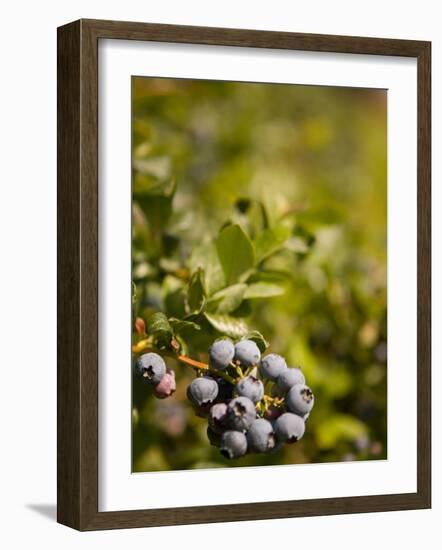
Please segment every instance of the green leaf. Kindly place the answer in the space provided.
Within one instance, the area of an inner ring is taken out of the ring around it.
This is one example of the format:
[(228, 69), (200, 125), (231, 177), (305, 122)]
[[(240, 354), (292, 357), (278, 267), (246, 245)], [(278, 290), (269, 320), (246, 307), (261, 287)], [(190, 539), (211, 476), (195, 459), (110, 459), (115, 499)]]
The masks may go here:
[(213, 295), (210, 299), (210, 303), (216, 306), (215, 309), (217, 313), (229, 313), (233, 311), (239, 307), (243, 299), (244, 294), (246, 291), (248, 285), (239, 283), (240, 284), (233, 285), (219, 291)]
[(222, 230), (218, 237), (216, 243), (218, 255), (226, 278), (227, 284), (232, 284), (238, 281), (240, 275), (249, 270), (254, 266), (255, 260), (255, 255), (254, 248), (250, 240), (243, 230), (239, 225), (229, 225)]
[(244, 336), (250, 332), (246, 324), (242, 319), (236, 318), (226, 315), (214, 314), (206, 312), (204, 315), (208, 322), (219, 332), (223, 334), (232, 338), (240, 338)]
[(166, 316), (162, 312), (159, 312), (152, 314), (147, 323), (147, 333), (153, 336), (155, 341), (160, 348), (167, 347), (170, 343), (173, 336), (172, 328)]
[(151, 185), (147, 182), (139, 183), (137, 177), (134, 182), (133, 195), (133, 199), (139, 206), (145, 215), (150, 227), (150, 239), (160, 240), (172, 212), (172, 205), (176, 189), (176, 182), (173, 180), (166, 182)]
[(141, 173), (155, 178), (160, 181), (164, 181), (171, 177), (170, 176), (172, 171), (172, 165), (170, 157), (167, 155), (143, 158), (133, 158), (133, 169)]
[(310, 231), (314, 230), (325, 225), (336, 225), (345, 223), (348, 219), (349, 215), (349, 210), (345, 205), (345, 203), (339, 203), (339, 201), (322, 200), (322, 201), (316, 199), (314, 207), (309, 208), (303, 212), (298, 214), (297, 221)]
[(179, 335), (176, 335), (176, 340), (178, 341), (180, 348), (180, 353), (183, 355), (187, 355), (189, 354), (189, 350), (187, 342)]
[(255, 235), (269, 226), (269, 222), (267, 212), (264, 204), (260, 201), (249, 199), (251, 198), (239, 198), (235, 204), (235, 211), (232, 218), (233, 223), (238, 223), (246, 227), (249, 235)]
[(136, 319), (138, 309), (137, 296), (137, 289), (136, 285), (132, 280), (132, 305), (131, 309), (132, 321), (132, 325), (133, 327)]
[(246, 334), (245, 337), (246, 339), (251, 340), (255, 342), (262, 353), (269, 347), (269, 343), (268, 343), (260, 332), (255, 330)]
[(173, 179), (169, 179), (161, 181), (138, 173), (134, 178), (134, 180), (132, 192), (135, 199), (152, 196), (172, 197), (175, 193), (176, 189), (176, 181)]
[(204, 277), (204, 272), (200, 267), (191, 277), (189, 284), (187, 296), (187, 301), (189, 312), (200, 312), (204, 306), (205, 302)]
[(244, 299), (268, 298), (271, 297), (278, 296), (284, 293), (284, 288), (275, 284), (261, 282), (250, 284), (244, 294)]
[(358, 419), (350, 415), (342, 414), (336, 414), (318, 424), (316, 437), (319, 448), (324, 450), (335, 448), (339, 441), (352, 441), (358, 437), (367, 433), (367, 428), (365, 424)]
[(291, 228), (286, 225), (276, 225), (278, 226), (271, 227), (261, 232), (255, 240), (256, 259), (258, 263), (262, 261), (282, 248), (283, 248), (286, 242), (289, 238), (291, 234)]
[(293, 280), (293, 275), (291, 271), (275, 270), (276, 269), (271, 270), (266, 268), (265, 271), (259, 271), (254, 273), (249, 277), (247, 281), (250, 286), (253, 283), (259, 282), (270, 283), (275, 284), (282, 283)]
[(160, 239), (162, 233), (163, 233), (172, 212), (172, 207), (173, 195), (169, 196), (146, 195), (144, 196), (134, 196), (134, 201), (136, 201), (145, 215), (151, 230), (150, 234), (151, 238)]
[(169, 322), (175, 334), (179, 334), (187, 329), (199, 330), (201, 329), (200, 325), (194, 322), (186, 320), (177, 319), (172, 317), (173, 318), (169, 318)]
[(212, 242), (204, 243), (194, 248), (189, 260), (189, 265), (192, 272), (200, 268), (204, 270), (204, 278), (205, 288), (208, 296), (225, 286), (225, 279), (224, 275), (215, 246)]

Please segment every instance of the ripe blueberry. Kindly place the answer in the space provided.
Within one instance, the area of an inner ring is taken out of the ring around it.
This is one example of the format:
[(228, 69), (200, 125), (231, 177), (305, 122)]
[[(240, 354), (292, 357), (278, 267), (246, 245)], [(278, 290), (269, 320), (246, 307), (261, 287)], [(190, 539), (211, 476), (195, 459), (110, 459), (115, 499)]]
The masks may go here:
[(222, 432), (225, 427), (226, 416), (227, 410), (227, 403), (215, 403), (210, 409), (208, 419), (209, 425), (213, 431), (218, 433)]
[(303, 416), (311, 411), (313, 407), (314, 403), (314, 396), (312, 390), (307, 386), (303, 384), (299, 384), (292, 387), (287, 394), (286, 399), (286, 405), (289, 410), (294, 413)]
[(162, 357), (155, 353), (150, 352), (140, 356), (135, 365), (136, 372), (144, 381), (154, 385), (158, 384), (166, 373), (166, 365)]
[(247, 430), (255, 419), (256, 417), (256, 411), (254, 403), (249, 398), (240, 396), (231, 400), (227, 407), (227, 423), (230, 428), (234, 430), (243, 431)]
[(235, 351), (234, 360), (240, 364), (247, 367), (255, 365), (259, 362), (261, 357), (261, 353), (258, 347), (254, 341), (250, 340), (242, 340), (235, 344)]
[(247, 377), (240, 379), (235, 388), (237, 395), (246, 397), (255, 403), (261, 401), (264, 395), (264, 387), (262, 382), (258, 379), (253, 376), (247, 376)]
[(229, 431), (224, 432), (221, 439), (221, 445), (220, 449), (223, 456), (230, 459), (237, 458), (246, 454), (247, 450), (247, 439), (244, 433), (237, 431), (227, 430)]
[(263, 377), (271, 380), (276, 381), (278, 377), (281, 373), (287, 369), (287, 365), (285, 359), (279, 355), (271, 353), (265, 356), (262, 360), (260, 366), (260, 371)]
[(355, 448), (358, 452), (362, 452), (367, 450), (370, 444), (370, 440), (367, 434), (362, 434), (353, 441), (353, 443)]
[(290, 388), (297, 384), (305, 384), (305, 378), (303, 372), (298, 368), (287, 368), (280, 373), (277, 379), (277, 386), (284, 392), (290, 391)]
[(187, 389), (187, 396), (194, 406), (203, 407), (208, 405), (216, 399), (218, 392), (218, 385), (214, 379), (207, 377), (199, 377), (194, 379)]
[(226, 369), (232, 361), (234, 357), (235, 349), (233, 344), (231, 340), (226, 338), (215, 341), (209, 351), (209, 362), (211, 367), (218, 369)]
[(275, 425), (275, 431), (277, 436), (280, 441), (285, 441), (289, 443), (295, 442), (302, 438), (305, 431), (305, 424), (302, 418), (295, 414), (289, 413), (284, 413), (276, 420)]
[(258, 418), (251, 425), (247, 433), (247, 441), (250, 449), (256, 452), (265, 452), (274, 448), (276, 443), (274, 431), (271, 423), (267, 420), (262, 418)]
[(176, 389), (175, 374), (172, 369), (167, 368), (165, 374), (161, 380), (154, 388), (154, 392), (155, 396), (161, 399), (166, 398), (170, 396), (174, 393)]

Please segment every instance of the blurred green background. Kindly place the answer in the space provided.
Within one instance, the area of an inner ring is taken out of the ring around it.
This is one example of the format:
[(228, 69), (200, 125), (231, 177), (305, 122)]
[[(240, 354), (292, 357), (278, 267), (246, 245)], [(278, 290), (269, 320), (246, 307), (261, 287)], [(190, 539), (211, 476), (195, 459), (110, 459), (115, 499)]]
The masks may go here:
[[(261, 331), (270, 344), (269, 350), (284, 355), (291, 366), (300, 365), (317, 398), (303, 440), (270, 455), (250, 455), (235, 461), (226, 460), (207, 442), (206, 420), (196, 417), (186, 399), (185, 388), (194, 376), (192, 369), (171, 362), (177, 375), (177, 391), (170, 399), (156, 400), (148, 387), (133, 379), (133, 471), (145, 471), (253, 465), (303, 463), (386, 458), (387, 382), (386, 343), (387, 312), (386, 267), (387, 193), (387, 96), (384, 90), (272, 84), (264, 84), (133, 77), (132, 83), (133, 197), (133, 278), (137, 292), (136, 314), (146, 319), (154, 311), (163, 311), (169, 316), (182, 316), (183, 294), (196, 258), (206, 255), (205, 245), (212, 243), (226, 222), (239, 223), (252, 238), (264, 215), (269, 223), (289, 219), (294, 229), (285, 247), (262, 263), (263, 277), (284, 289), (284, 293), (269, 298), (244, 301), (233, 316), (245, 320), (250, 328)], [(219, 333), (208, 323), (198, 335), (190, 335), (190, 356), (204, 360), (209, 344)]]

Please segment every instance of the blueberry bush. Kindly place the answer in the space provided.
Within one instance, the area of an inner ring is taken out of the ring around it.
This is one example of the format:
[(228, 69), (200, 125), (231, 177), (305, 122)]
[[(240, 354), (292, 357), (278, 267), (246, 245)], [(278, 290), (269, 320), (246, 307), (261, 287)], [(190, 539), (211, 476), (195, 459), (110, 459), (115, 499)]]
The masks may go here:
[(384, 91), (146, 78), (132, 79), (133, 202), (132, 207), (132, 273), (133, 471), (149, 471), (386, 458), (386, 97)]

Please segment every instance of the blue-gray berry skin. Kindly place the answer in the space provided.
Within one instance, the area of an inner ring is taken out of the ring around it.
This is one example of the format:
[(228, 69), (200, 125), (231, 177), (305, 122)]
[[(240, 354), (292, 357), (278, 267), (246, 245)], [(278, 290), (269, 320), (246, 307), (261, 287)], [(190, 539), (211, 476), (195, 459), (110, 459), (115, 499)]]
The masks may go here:
[(166, 373), (166, 364), (161, 356), (153, 352), (149, 352), (140, 356), (136, 362), (135, 367), (136, 373), (146, 382), (155, 385), (160, 382)]
[(250, 449), (256, 452), (266, 452), (272, 450), (276, 444), (276, 440), (274, 430), (272, 425), (268, 420), (261, 418), (257, 418), (252, 424), (247, 432), (247, 441)]
[(261, 357), (261, 353), (257, 345), (254, 341), (250, 340), (241, 340), (235, 344), (235, 350), (234, 361), (246, 367), (257, 365), (259, 362)]
[(367, 434), (363, 434), (355, 439), (353, 442), (355, 449), (359, 452), (363, 452), (367, 450), (370, 444), (370, 440)]
[(254, 403), (249, 398), (240, 396), (230, 401), (227, 407), (227, 426), (233, 430), (246, 431), (251, 425), (256, 417), (256, 409)]
[(239, 380), (235, 387), (235, 391), (238, 396), (243, 396), (248, 398), (255, 403), (261, 401), (264, 395), (264, 387), (262, 382), (258, 379), (253, 376), (248, 376)]
[(273, 353), (265, 356), (262, 360), (260, 366), (260, 371), (263, 377), (271, 380), (276, 381), (280, 374), (287, 369), (287, 365), (285, 359), (279, 355)]
[(224, 432), (221, 438), (221, 442), (220, 449), (222, 455), (227, 458), (231, 459), (240, 457), (246, 454), (247, 450), (247, 439), (244, 433), (237, 431), (229, 430)]
[(194, 379), (187, 389), (187, 396), (194, 406), (201, 407), (205, 407), (214, 401), (218, 394), (218, 386), (215, 380), (209, 377), (199, 377)]
[(304, 384), (299, 384), (292, 387), (287, 394), (285, 400), (286, 405), (288, 409), (292, 412), (301, 416), (303, 416), (310, 412), (313, 407), (314, 403), (314, 396), (312, 391), (309, 387)]
[(303, 419), (298, 415), (291, 413), (284, 413), (275, 421), (274, 426), (275, 432), (278, 439), (280, 441), (291, 443), (298, 441), (304, 435), (305, 429), (305, 424)]
[(297, 384), (305, 384), (305, 377), (300, 368), (287, 368), (282, 371), (279, 375), (277, 379), (277, 385), (284, 393), (290, 390), (290, 388)]
[(214, 432), (220, 433), (224, 430), (226, 426), (227, 404), (225, 403), (215, 403), (210, 409), (208, 417), (209, 426), (211, 427)]
[(218, 369), (226, 369), (230, 364), (233, 361), (235, 350), (234, 346), (231, 340), (226, 338), (215, 341), (212, 345), (209, 351), (209, 362), (211, 367)]

